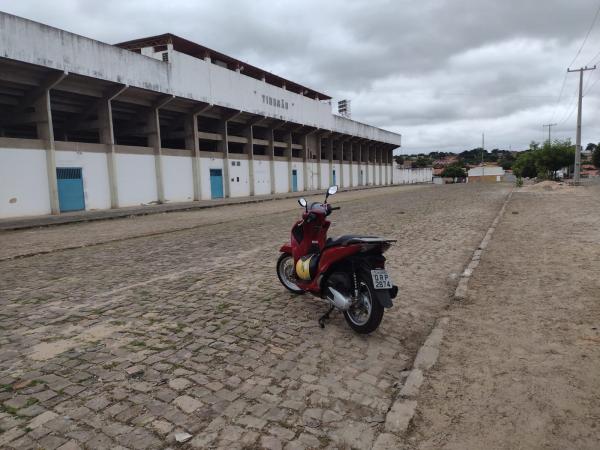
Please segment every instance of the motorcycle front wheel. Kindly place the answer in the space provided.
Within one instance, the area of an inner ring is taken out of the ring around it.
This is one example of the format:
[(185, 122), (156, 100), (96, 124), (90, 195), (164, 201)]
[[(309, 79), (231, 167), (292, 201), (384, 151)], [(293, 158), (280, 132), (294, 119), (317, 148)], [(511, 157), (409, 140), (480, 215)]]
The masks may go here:
[(282, 253), (279, 258), (277, 262), (277, 274), (280, 281), (283, 286), (290, 291), (297, 294), (303, 294), (305, 291), (298, 287), (295, 283), (296, 278), (295, 273), (294, 261), (292, 255), (286, 253)]
[[(358, 291), (358, 297), (356, 302), (348, 310), (344, 312), (345, 319), (352, 329), (358, 333), (363, 334), (367, 334), (376, 330), (379, 326), (383, 317), (384, 309), (376, 298), (371, 277), (365, 274), (357, 273)], [(386, 292), (382, 295), (390, 295)]]

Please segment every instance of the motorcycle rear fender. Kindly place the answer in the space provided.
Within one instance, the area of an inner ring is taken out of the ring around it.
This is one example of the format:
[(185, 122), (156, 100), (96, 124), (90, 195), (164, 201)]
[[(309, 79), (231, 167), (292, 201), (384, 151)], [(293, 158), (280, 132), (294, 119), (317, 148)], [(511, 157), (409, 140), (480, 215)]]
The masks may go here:
[[(381, 290), (373, 289), (376, 298), (382, 307), (388, 309), (392, 307), (393, 305), (392, 299), (396, 297), (398, 289), (398, 287), (394, 285), (391, 289)], [(378, 255), (368, 258), (361, 258), (359, 264), (359, 271), (361, 269), (370, 275), (372, 269), (379, 268), (384, 268), (385, 258), (383, 255)]]
[[(371, 269), (378, 268), (384, 268), (385, 259), (382, 254), (374, 257), (351, 257), (354, 261), (354, 266), (357, 271), (361, 270), (370, 277)], [(376, 299), (383, 308), (390, 309), (393, 305), (392, 299), (396, 297), (398, 290), (398, 286), (394, 285), (391, 289), (385, 290), (377, 290), (373, 289)], [(350, 258), (337, 262), (345, 265), (347, 263), (351, 263)], [(339, 265), (335, 264), (328, 269), (331, 271), (335, 271)], [(348, 266), (346, 270), (351, 271), (351, 270)]]

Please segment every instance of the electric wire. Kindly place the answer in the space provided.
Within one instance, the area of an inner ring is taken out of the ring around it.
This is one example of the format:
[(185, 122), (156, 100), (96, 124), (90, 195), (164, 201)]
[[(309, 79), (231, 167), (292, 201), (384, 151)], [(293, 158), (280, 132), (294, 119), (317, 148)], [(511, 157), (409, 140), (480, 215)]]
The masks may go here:
[(579, 49), (570, 64), (568, 64), (568, 67), (572, 66), (572, 65), (579, 56), (586, 43), (591, 32), (597, 20), (598, 16), (600, 12), (600, 1), (597, 8), (592, 22)]
[[(587, 41), (591, 32), (592, 31), (600, 13), (600, 3), (599, 1), (594, 17), (590, 26), (579, 48), (574, 57), (571, 61), (566, 67), (571, 67), (573, 63), (577, 60)], [(564, 89), (568, 75), (568, 72), (565, 72), (561, 88), (558, 99), (555, 104), (552, 116), (551, 122), (553, 121), (564, 90)], [(600, 50), (597, 55), (592, 58), (592, 61), (596, 59), (600, 54)]]

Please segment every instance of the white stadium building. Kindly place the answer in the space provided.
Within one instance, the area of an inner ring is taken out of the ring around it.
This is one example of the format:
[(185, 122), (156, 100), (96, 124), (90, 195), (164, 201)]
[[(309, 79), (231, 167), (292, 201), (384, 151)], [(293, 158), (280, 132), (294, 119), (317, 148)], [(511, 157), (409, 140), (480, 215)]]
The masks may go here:
[(400, 146), (402, 136), (331, 113), (331, 97), (174, 35), (167, 34), (110, 45), (12, 15), (0, 12), (0, 218), (51, 214), (79, 210), (94, 210), (170, 202), (185, 202), (225, 197), (259, 196), (296, 191), (322, 189), (333, 183), (344, 187), (394, 184), (392, 150)]

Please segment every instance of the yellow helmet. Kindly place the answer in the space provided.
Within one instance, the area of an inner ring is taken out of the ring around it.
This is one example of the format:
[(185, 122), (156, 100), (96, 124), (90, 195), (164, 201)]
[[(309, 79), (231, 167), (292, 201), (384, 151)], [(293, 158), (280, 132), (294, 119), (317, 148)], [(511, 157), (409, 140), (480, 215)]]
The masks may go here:
[(316, 272), (318, 256), (314, 254), (300, 257), (296, 264), (296, 273), (299, 278), (303, 280), (310, 280), (312, 277), (310, 272)]

